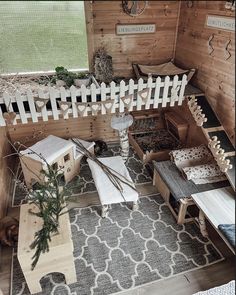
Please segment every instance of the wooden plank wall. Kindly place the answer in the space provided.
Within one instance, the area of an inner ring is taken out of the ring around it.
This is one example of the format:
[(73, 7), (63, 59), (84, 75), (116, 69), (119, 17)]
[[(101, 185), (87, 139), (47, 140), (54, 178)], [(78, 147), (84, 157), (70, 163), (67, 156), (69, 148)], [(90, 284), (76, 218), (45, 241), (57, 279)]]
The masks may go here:
[[(85, 1), (85, 8), (88, 31), (94, 37), (88, 36), (88, 40), (89, 56), (92, 57), (92, 52), (101, 46), (106, 48), (108, 53), (112, 56), (113, 60), (114, 74), (117, 76), (131, 77), (133, 75), (131, 63), (134, 62), (148, 64), (162, 63), (169, 60), (174, 57), (175, 41), (180, 1), (148, 1), (148, 5), (145, 11), (142, 15), (136, 17), (132, 17), (123, 12), (121, 1)], [(140, 23), (138, 24), (152, 23), (156, 23), (156, 33), (152, 34), (146, 34), (126, 35), (118, 36), (115, 32), (118, 23), (123, 24)]]
[[(176, 48), (176, 61), (180, 66), (192, 68), (197, 68), (197, 73), (191, 82), (205, 92), (206, 96), (234, 144), (235, 126), (235, 40), (235, 36), (234, 32), (219, 30), (205, 27), (205, 23), (207, 14), (212, 14), (226, 16), (235, 16), (234, 12), (228, 11), (224, 7), (226, 1), (193, 1), (193, 7), (188, 9), (186, 1), (181, 2), (181, 9), (179, 23), (179, 27)], [(230, 52), (232, 56), (227, 60), (225, 60), (225, 53), (224, 49), (228, 40), (231, 40)], [(214, 33), (214, 38), (212, 44), (214, 50), (211, 56), (208, 52), (208, 38)]]
[(93, 140), (100, 139), (106, 141), (115, 141), (119, 140), (118, 137), (117, 132), (110, 127), (111, 115), (101, 115), (97, 116), (91, 116), (75, 118), (64, 119), (56, 120), (50, 119), (46, 122), (41, 120), (37, 123), (20, 124), (9, 126), (9, 133), (10, 137), (13, 142), (19, 141), (28, 146), (29, 146), (51, 134), (57, 136), (64, 138), (77, 137), (87, 140)]
[(7, 167), (11, 168), (11, 163), (12, 161), (8, 158), (4, 158), (5, 156), (10, 154), (11, 152), (10, 146), (6, 137), (6, 128), (1, 127), (0, 130), (0, 219), (4, 216), (6, 215), (8, 204), (9, 206), (10, 198), (10, 185), (12, 177), (12, 175)]

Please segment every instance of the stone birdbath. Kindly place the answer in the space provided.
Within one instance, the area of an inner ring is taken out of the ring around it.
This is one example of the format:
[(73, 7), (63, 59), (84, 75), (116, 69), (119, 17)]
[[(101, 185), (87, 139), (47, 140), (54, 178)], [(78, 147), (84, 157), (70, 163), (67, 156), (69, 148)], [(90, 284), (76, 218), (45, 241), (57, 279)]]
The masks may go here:
[(133, 119), (132, 115), (125, 113), (121, 113), (123, 114), (117, 114), (112, 117), (111, 122), (111, 127), (116, 130), (117, 130), (119, 134), (121, 151), (121, 156), (124, 162), (128, 159), (129, 151), (129, 144), (128, 133), (128, 129), (133, 123)]

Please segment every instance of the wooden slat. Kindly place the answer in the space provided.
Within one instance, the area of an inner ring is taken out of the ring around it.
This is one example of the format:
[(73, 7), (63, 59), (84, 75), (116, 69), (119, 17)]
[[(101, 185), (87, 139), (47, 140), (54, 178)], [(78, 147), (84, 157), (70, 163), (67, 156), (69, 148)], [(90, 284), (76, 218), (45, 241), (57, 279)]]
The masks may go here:
[(21, 120), (22, 123), (24, 124), (28, 122), (25, 111), (24, 106), (22, 100), (21, 93), (18, 91), (15, 92), (15, 93), (17, 105), (18, 107)]
[[(61, 99), (61, 101), (67, 102), (67, 97), (66, 99), (67, 95), (66, 90), (64, 87), (60, 87)], [(69, 117), (69, 115), (67, 111), (64, 115), (62, 112), (63, 111), (60, 111), (62, 114), (64, 118), (64, 119), (68, 119)]]
[(28, 90), (27, 93), (28, 101), (30, 110), (31, 116), (33, 122), (38, 122), (38, 118), (37, 113), (35, 106), (33, 95), (32, 91), (30, 90)]
[(187, 81), (187, 76), (185, 75), (183, 75), (182, 82), (179, 93), (178, 105), (182, 105), (182, 100), (183, 102), (184, 96), (185, 88), (188, 82)]
[[(122, 80), (120, 83), (120, 91), (119, 98), (124, 97), (125, 95), (125, 87), (126, 89), (125, 81)], [(120, 98), (119, 103), (119, 112), (122, 113), (124, 112), (124, 104)]]
[(50, 100), (52, 109), (52, 112), (54, 120), (58, 120), (59, 118), (59, 113), (57, 104), (56, 100), (57, 96), (57, 93), (55, 89), (51, 87), (49, 89)]
[[(12, 105), (12, 100), (10, 96), (7, 92), (4, 92), (3, 95), (3, 100), (6, 106), (7, 110), (7, 111), (12, 112), (14, 112)], [(14, 119), (13, 124), (14, 125), (18, 124), (17, 123), (17, 117), (20, 117), (18, 116)]]
[(149, 92), (146, 104), (145, 105), (145, 109), (150, 109), (151, 103), (151, 98), (152, 90), (151, 92), (152, 88), (152, 77), (149, 77), (147, 81), (147, 88), (150, 89)]
[[(128, 93), (130, 95), (134, 95), (134, 80), (132, 79), (129, 80)], [(133, 99), (132, 103), (131, 103), (129, 108), (128, 111), (132, 111), (133, 109), (134, 101)]]
[[(85, 103), (87, 102), (87, 91), (85, 85), (82, 85), (81, 88), (81, 92), (82, 102)], [(87, 116), (88, 114), (88, 109), (87, 107), (84, 113), (84, 116)]]
[(171, 77), (167, 76), (165, 78), (164, 84), (164, 88), (162, 102), (162, 107), (166, 107), (167, 105), (168, 98), (168, 94), (170, 83), (170, 78)]
[[(105, 83), (101, 83), (101, 101), (106, 101), (106, 85)], [(101, 107), (101, 114), (106, 114), (106, 109), (103, 104)]]
[[(48, 121), (48, 117), (46, 105), (42, 108), (41, 113), (44, 121)], [(41, 98), (46, 99), (46, 95), (42, 89), (39, 89), (38, 92), (39, 98)]]
[[(142, 108), (142, 102), (143, 104), (142, 99), (140, 96), (140, 95), (137, 95), (137, 105), (136, 110), (141, 110)], [(141, 77), (138, 81), (138, 92), (142, 90), (143, 90), (144, 86), (143, 85), (143, 80)]]
[(116, 85), (114, 81), (113, 80), (110, 84), (110, 89), (111, 89), (110, 91), (111, 95), (111, 99), (114, 99), (116, 101), (113, 105), (111, 112), (111, 113), (115, 113), (117, 98), (115, 94), (116, 92), (115, 87), (116, 89)]
[(76, 105), (77, 100), (76, 99), (76, 92), (77, 90), (75, 86), (73, 84), (70, 88), (71, 97), (72, 107), (72, 116), (75, 118), (79, 117), (78, 116), (78, 111)]

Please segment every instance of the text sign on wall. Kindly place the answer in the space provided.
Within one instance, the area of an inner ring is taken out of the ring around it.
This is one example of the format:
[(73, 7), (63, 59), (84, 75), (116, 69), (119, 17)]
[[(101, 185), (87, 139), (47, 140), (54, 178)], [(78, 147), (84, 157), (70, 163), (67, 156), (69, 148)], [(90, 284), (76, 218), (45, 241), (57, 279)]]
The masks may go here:
[(154, 24), (117, 24), (116, 27), (116, 34), (119, 35), (136, 34), (150, 33), (154, 33), (156, 30), (156, 25)]
[(208, 15), (207, 18), (206, 25), (209, 27), (216, 28), (224, 30), (233, 31), (235, 31), (235, 18), (229, 17), (218, 16), (212, 15)]

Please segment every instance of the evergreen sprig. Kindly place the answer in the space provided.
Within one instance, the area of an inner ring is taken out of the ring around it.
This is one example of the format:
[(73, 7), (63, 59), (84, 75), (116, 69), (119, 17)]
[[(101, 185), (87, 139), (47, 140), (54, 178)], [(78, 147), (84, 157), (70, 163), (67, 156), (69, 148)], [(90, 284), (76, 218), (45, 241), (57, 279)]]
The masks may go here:
[(45, 182), (38, 184), (36, 189), (32, 191), (28, 198), (30, 204), (34, 204), (39, 210), (35, 212), (31, 210), (30, 213), (39, 217), (43, 220), (42, 228), (35, 233), (35, 239), (30, 246), (31, 249), (36, 249), (32, 259), (33, 260), (31, 266), (33, 271), (37, 263), (41, 254), (49, 251), (49, 244), (51, 240), (52, 235), (58, 233), (59, 221), (58, 223), (59, 217), (63, 211), (66, 207), (65, 199), (71, 195), (71, 190), (68, 185), (62, 185), (62, 175), (61, 170), (55, 170), (46, 162), (47, 169), (40, 172), (44, 175)]

